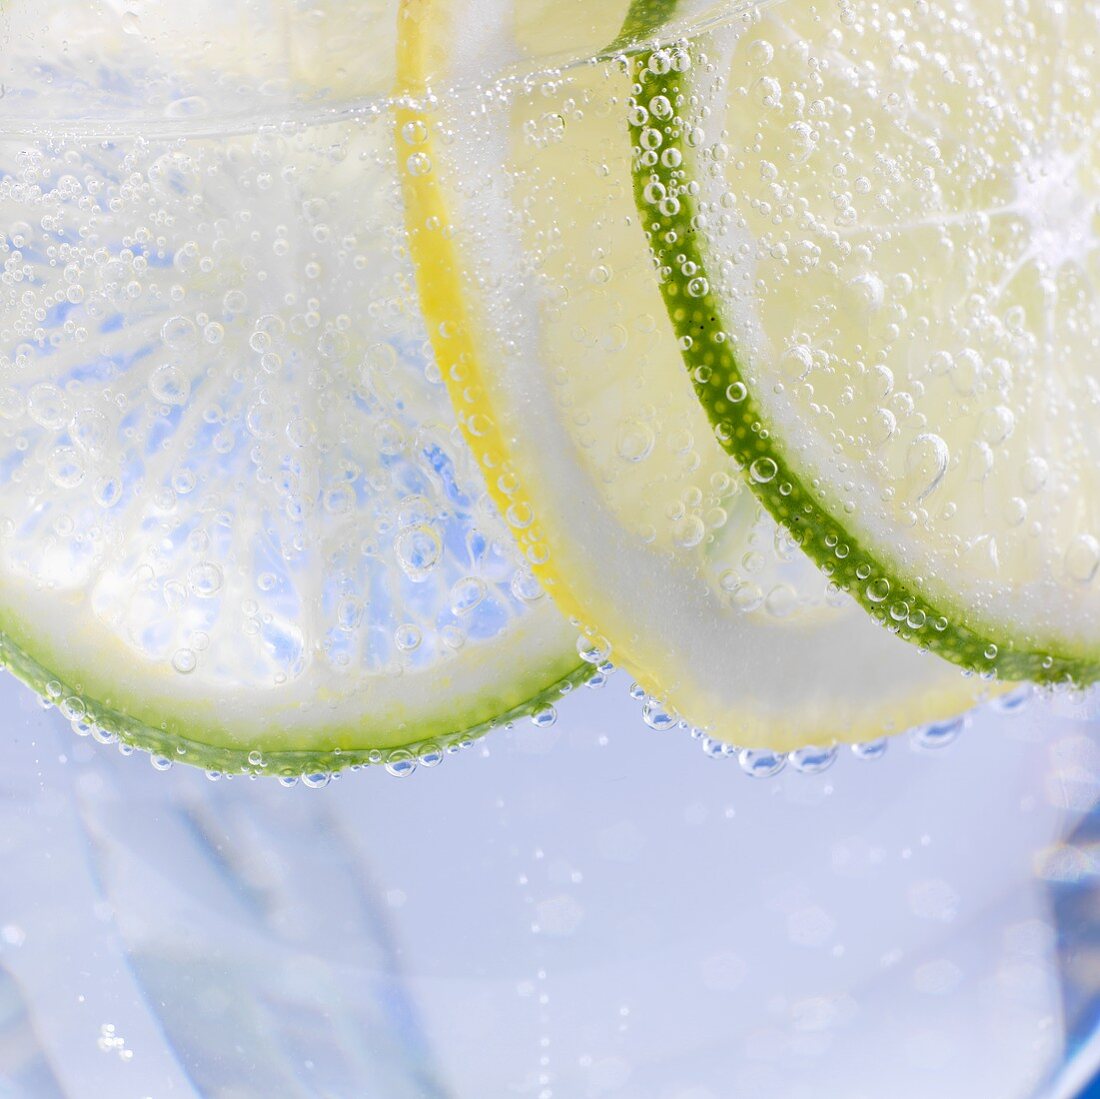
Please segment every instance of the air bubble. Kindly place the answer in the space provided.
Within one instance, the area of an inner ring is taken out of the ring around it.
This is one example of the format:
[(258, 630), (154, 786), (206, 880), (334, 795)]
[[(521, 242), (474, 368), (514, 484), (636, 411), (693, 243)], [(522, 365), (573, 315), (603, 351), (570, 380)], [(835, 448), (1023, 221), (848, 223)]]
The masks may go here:
[(1003, 405), (998, 405), (984, 412), (981, 421), (981, 432), (985, 441), (991, 445), (997, 445), (1003, 442), (1011, 435), (1015, 425), (1015, 416), (1009, 408)]
[(616, 441), (616, 452), (622, 460), (633, 463), (642, 461), (652, 454), (656, 439), (653, 429), (647, 424), (635, 419), (629, 419), (621, 423)]
[(544, 597), (541, 587), (532, 572), (522, 568), (514, 573), (510, 585), (511, 591), (514, 597), (524, 603), (533, 603)]
[(69, 429), (72, 440), (81, 451), (94, 456), (102, 453), (110, 442), (110, 425), (105, 415), (93, 409), (83, 409), (74, 416)]
[(856, 758), (867, 761), (880, 759), (886, 753), (889, 741), (885, 738), (879, 738), (874, 740), (852, 744), (851, 751)]
[(976, 390), (985, 369), (982, 356), (975, 350), (968, 347), (955, 356), (949, 375), (953, 388), (962, 396), (972, 395)]
[(432, 162), (430, 157), (424, 152), (417, 152), (410, 155), (406, 162), (406, 168), (410, 175), (415, 176), (424, 176), (430, 173), (432, 169)]
[(756, 67), (763, 68), (771, 63), (774, 57), (774, 47), (770, 42), (765, 39), (757, 39), (750, 44), (749, 51), (749, 59)]
[(410, 579), (418, 583), (426, 581), (440, 560), (443, 550), (441, 539), (433, 528), (425, 524), (418, 524), (401, 531), (395, 542), (396, 555), (401, 568)]
[(417, 758), (420, 766), (427, 768), (433, 768), (442, 763), (445, 757), (444, 750), (433, 744), (426, 744), (420, 750)]
[(385, 763), (385, 768), (387, 772), (395, 777), (407, 777), (413, 774), (417, 767), (417, 760), (410, 751), (403, 749), (398, 749), (390, 753)]
[(759, 484), (771, 483), (778, 471), (777, 463), (769, 457), (757, 458), (751, 463), (749, 471), (753, 481)]
[(915, 438), (908, 448), (906, 459), (907, 482), (906, 486), (908, 498), (920, 502), (933, 493), (940, 485), (947, 470), (950, 459), (950, 452), (947, 444), (940, 436), (933, 433), (922, 433)]
[(752, 778), (768, 778), (778, 774), (787, 765), (787, 755), (766, 750), (742, 749), (738, 755), (738, 761), (742, 770)]
[(198, 661), (196, 653), (192, 650), (188, 648), (180, 648), (174, 654), (172, 658), (172, 665), (176, 672), (186, 675), (192, 673), (197, 666)]
[(244, 313), (248, 306), (248, 297), (242, 290), (230, 290), (223, 296), (223, 307), (228, 314), (239, 314)]
[(803, 380), (813, 367), (813, 356), (811, 350), (802, 344), (787, 349), (779, 358), (779, 368), (784, 377), (792, 381)]
[(60, 705), (59, 709), (64, 716), (71, 721), (78, 721), (83, 719), (86, 714), (86, 706), (83, 700), (75, 696), (71, 696), (64, 699)]
[(60, 488), (67, 489), (74, 488), (82, 482), (85, 476), (85, 467), (84, 462), (76, 448), (62, 446), (54, 448), (47, 459), (46, 466), (47, 474), (52, 482)]
[(866, 586), (865, 590), (865, 594), (868, 600), (873, 603), (882, 603), (889, 595), (891, 588), (889, 580), (884, 577), (879, 577)]
[(647, 63), (647, 67), (649, 71), (657, 75), (663, 75), (668, 73), (672, 66), (672, 58), (668, 50), (664, 49), (659, 49), (650, 54)]
[(417, 119), (405, 123), (402, 127), (401, 131), (403, 140), (408, 144), (413, 146), (422, 144), (427, 141), (429, 135), (427, 127), (423, 121)]
[(643, 704), (642, 716), (645, 723), (655, 731), (662, 732), (675, 728), (679, 722), (679, 717), (658, 700), (653, 698), (646, 698)]
[(467, 615), (480, 605), (487, 595), (487, 586), (481, 579), (474, 577), (466, 577), (455, 584), (451, 589), (450, 602), (450, 608), (453, 615), (458, 616)]
[(788, 753), (787, 759), (793, 769), (805, 774), (816, 774), (825, 771), (835, 762), (838, 752), (838, 747), (834, 745), (826, 748), (807, 746)]
[(971, 445), (967, 463), (967, 476), (970, 481), (980, 483), (986, 479), (993, 468), (995, 459), (989, 444), (983, 441), (974, 441)]
[(198, 330), (193, 320), (178, 314), (165, 322), (161, 329), (161, 339), (166, 346), (174, 350), (183, 351), (190, 350), (198, 343)]
[(684, 549), (694, 548), (702, 542), (706, 534), (706, 526), (698, 516), (688, 515), (677, 521), (674, 526), (672, 534), (674, 543)]
[[(348, 633), (354, 633), (360, 626), (366, 609), (364, 603), (353, 596), (345, 596), (339, 600), (336, 609), (335, 617), (338, 628)], [(259, 586), (263, 591), (271, 590), (275, 585), (276, 577), (272, 574), (265, 574), (259, 578)]]
[(30, 390), (27, 401), (27, 407), (30, 418), (43, 427), (53, 430), (61, 429), (68, 419), (68, 402), (63, 392), (56, 386), (51, 383), (39, 383)]
[[(734, 584), (731, 594), (731, 602), (733, 607), (741, 613), (748, 614), (756, 611), (763, 605), (765, 597), (764, 591), (758, 584), (751, 582), (742, 582), (738, 580)], [(723, 584), (724, 589), (730, 583), (727, 578)]]
[(171, 611), (178, 611), (185, 605), (187, 597), (187, 589), (180, 581), (172, 579), (164, 581), (162, 592), (165, 603)]
[(767, 109), (775, 109), (782, 105), (782, 91), (780, 83), (772, 77), (761, 77), (752, 84), (752, 89), (759, 105)]
[(544, 729), (551, 727), (557, 723), (557, 711), (553, 705), (542, 705), (533, 711), (530, 717), (531, 723), (538, 728)]
[(935, 750), (946, 746), (954, 742), (964, 729), (966, 721), (965, 716), (961, 716), (944, 721), (932, 723), (912, 730), (910, 734), (911, 743), (916, 748), (928, 750)]
[(864, 274), (858, 276), (850, 281), (849, 287), (859, 307), (865, 311), (872, 312), (879, 310), (883, 305), (885, 294), (885, 288), (881, 279), (871, 274)]
[(190, 394), (190, 382), (179, 366), (170, 363), (159, 366), (150, 376), (148, 386), (153, 397), (161, 403), (173, 406), (180, 406), (186, 404)]
[(582, 636), (577, 639), (577, 650), (579, 655), (584, 662), (597, 667), (606, 663), (610, 658), (611, 646), (607, 639), (602, 637), (593, 638)]
[(798, 609), (799, 601), (798, 591), (789, 584), (781, 583), (772, 587), (768, 592), (764, 601), (764, 608), (773, 618), (782, 619), (787, 618)]
[(188, 573), (188, 586), (192, 593), (201, 598), (213, 598), (223, 585), (224, 579), (222, 569), (212, 562), (203, 562), (192, 567)]
[(1069, 578), (1077, 583), (1088, 584), (1095, 578), (1100, 567), (1100, 540), (1089, 534), (1080, 534), (1072, 540), (1064, 555), (1064, 567)]

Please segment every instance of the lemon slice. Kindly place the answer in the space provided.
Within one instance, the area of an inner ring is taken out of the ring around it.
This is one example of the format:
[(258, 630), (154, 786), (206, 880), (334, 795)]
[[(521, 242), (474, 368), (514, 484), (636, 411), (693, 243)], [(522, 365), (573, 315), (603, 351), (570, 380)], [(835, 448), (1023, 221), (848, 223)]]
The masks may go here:
[[(787, 749), (810, 743), (868, 739), (950, 714), (973, 703), (982, 685), (883, 630), (813, 567), (745, 489), (739, 465), (719, 446), (682, 366), (630, 191), (630, 62), (627, 57), (478, 84), (514, 30), (506, 18), (482, 18), (484, 6), (450, 0), (408, 0), (399, 32), (399, 69), (410, 99), (398, 125), (410, 244), (422, 303), (444, 378), (490, 489), (547, 590), (587, 633), (592, 650), (629, 668), (647, 690), (695, 725), (731, 743)], [(711, 15), (678, 25), (690, 39)], [(673, 66), (684, 51), (655, 53)]]
[[(168, 757), (222, 770), (309, 773), (365, 762), (406, 762), (522, 714), (538, 714), (587, 673), (573, 629), (545, 598), (490, 501), (476, 463), (461, 438), (411, 288), (393, 146), (393, 114), (384, 109), (337, 117), (325, 113), (278, 128), (257, 124), (163, 134), (151, 120), (113, 137), (78, 126), (86, 87), (61, 87), (57, 73), (50, 101), (72, 125), (41, 125), (51, 136), (0, 135), (0, 653), (7, 666), (65, 711), (83, 733), (94, 726)], [(36, 86), (37, 63), (5, 53), (11, 96)], [(110, 67), (112, 85), (124, 96), (140, 85), (121, 46)], [(181, 69), (179, 86), (202, 82)]]
[(837, 4), (781, 4), (681, 46), (671, 67), (655, 55), (639, 65), (632, 109), (636, 197), (684, 357), (718, 440), (745, 468), (759, 498), (841, 588), (906, 639), (970, 668), (1008, 678), (1087, 684), (1100, 677), (1100, 160), (1096, 142), (1097, 14), (1093, 5), (1014, 6), (975, 0), (958, 9), (934, 2), (890, 9), (867, 0)]

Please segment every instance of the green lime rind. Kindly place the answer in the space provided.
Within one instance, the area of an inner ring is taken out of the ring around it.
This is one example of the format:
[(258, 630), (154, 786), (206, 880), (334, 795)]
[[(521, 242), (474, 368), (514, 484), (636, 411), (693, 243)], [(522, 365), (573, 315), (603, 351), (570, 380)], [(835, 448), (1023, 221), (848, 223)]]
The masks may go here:
[[(1100, 653), (1064, 653), (1026, 637), (1013, 637), (1007, 623), (1004, 630), (967, 622), (974, 616), (962, 606), (930, 601), (849, 531), (807, 485), (772, 434), (729, 342), (723, 339), (723, 304), (709, 287), (699, 296), (688, 295), (688, 278), (673, 272), (687, 268), (706, 278), (707, 263), (693, 222), (699, 212), (685, 166), (687, 155), (676, 168), (642, 146), (642, 130), (658, 125), (642, 111), (631, 111), (630, 132), (634, 147), (633, 189), (638, 210), (657, 267), (660, 290), (682, 351), (683, 361), (720, 444), (747, 472), (764, 469), (765, 477), (746, 476), (747, 483), (764, 506), (833, 582), (852, 596), (878, 622), (902, 638), (967, 669), (1003, 680), (1086, 686), (1100, 680)], [(683, 75), (650, 52), (633, 60), (636, 95), (630, 106), (638, 107), (658, 94), (675, 106), (686, 101), (689, 90), (682, 86)], [(665, 126), (662, 149), (683, 148), (685, 129), (676, 114)], [(652, 204), (645, 195), (662, 193), (667, 202)]]
[(733, 15), (764, 3), (769, 0), (634, 0), (627, 12), (621, 29), (613, 42), (599, 55), (598, 60), (604, 61), (631, 55), (643, 50), (650, 51), (656, 47), (658, 38), (667, 41), (670, 36), (694, 33), (708, 26), (725, 22)]
[(623, 26), (614, 42), (610, 44), (605, 52), (608, 56), (627, 51), (657, 34), (676, 13), (680, 0), (634, 0), (626, 15)]
[[(351, 767), (415, 763), (420, 757), (475, 740), (552, 705), (596, 674), (598, 669), (585, 662), (563, 674), (555, 672), (551, 681), (538, 688), (520, 705), (498, 710), (491, 698), (482, 698), (477, 710), (494, 716), (473, 718), (466, 726), (421, 723), (409, 741), (393, 747), (393, 736), (372, 734), (360, 728), (343, 726), (311, 731), (311, 737), (333, 744), (350, 744), (354, 747), (265, 749), (263, 743), (223, 743), (229, 734), (226, 728), (208, 728), (179, 717), (168, 717), (158, 725), (139, 719), (119, 707), (119, 702), (98, 702), (77, 684), (60, 677), (17, 642), (7, 630), (0, 630), (0, 664), (49, 703), (59, 706), (75, 724), (115, 735), (121, 742), (167, 760), (226, 774), (249, 774), (289, 777), (336, 773)], [(388, 745), (383, 748), (371, 746), (371, 740)]]

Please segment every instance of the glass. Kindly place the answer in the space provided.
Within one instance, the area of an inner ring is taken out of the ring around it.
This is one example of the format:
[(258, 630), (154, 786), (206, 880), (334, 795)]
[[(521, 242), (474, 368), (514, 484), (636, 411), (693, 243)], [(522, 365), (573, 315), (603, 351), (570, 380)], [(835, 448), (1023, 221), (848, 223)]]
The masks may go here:
[[(123, 758), (80, 712), (45, 706), (8, 678), (0, 688), (6, 722), (0, 838), (0, 1094), (17, 1099), (149, 1096), (587, 1099), (801, 1099), (807, 1095), (1071, 1099), (1097, 1067), (1096, 860), (1100, 722), (1089, 705), (1016, 694), (963, 718), (878, 744), (765, 759), (644, 727), (621, 672), (602, 690), (577, 688), (554, 723), (525, 721), (399, 780), (377, 770), (282, 785)], [(100, 364), (121, 374), (158, 338), (175, 353), (145, 379), (161, 406), (182, 410), (198, 377), (252, 385), (224, 364), (242, 331), (272, 380), (295, 337), (333, 320), (315, 354), (339, 358), (342, 318), (405, 348), (413, 373), (432, 370), (404, 241), (393, 135), (397, 0), (226, 0), (172, 4), (150, 0), (0, 0), (0, 255), (19, 317), (0, 316), (0, 363), (14, 377), (83, 342), (78, 319), (90, 294), (103, 304)], [(620, 26), (625, 7), (569, 0), (543, 35), (545, 4), (522, 3), (510, 70), (566, 69), (559, 100)], [(111, 247), (94, 278), (69, 262), (91, 206)], [(48, 583), (80, 574), (86, 549), (61, 534), (65, 552), (30, 561)], [(309, 433), (288, 391), (247, 425), (261, 443), (274, 424)], [(213, 419), (195, 437), (199, 452), (230, 455), (241, 442)], [(0, 406), (47, 429), (62, 413), (40, 389), (34, 407)], [(109, 509), (126, 478), (103, 467), (85, 483)], [(141, 643), (172, 656), (181, 675), (200, 650), (151, 635)], [(702, 22), (745, 5), (697, 3), (683, 10)], [(186, 467), (160, 469), (180, 498), (194, 490)], [(275, 662), (295, 659), (290, 633), (271, 639)], [(188, 226), (199, 208), (213, 235), (193, 240)], [(251, 280), (250, 256), (270, 255), (268, 276)], [(224, 277), (238, 268), (250, 292), (236, 297)], [(114, 401), (103, 375), (76, 378)], [(54, 487), (78, 476), (73, 466), (53, 465)], [(544, 102), (540, 123), (552, 138), (557, 116)]]

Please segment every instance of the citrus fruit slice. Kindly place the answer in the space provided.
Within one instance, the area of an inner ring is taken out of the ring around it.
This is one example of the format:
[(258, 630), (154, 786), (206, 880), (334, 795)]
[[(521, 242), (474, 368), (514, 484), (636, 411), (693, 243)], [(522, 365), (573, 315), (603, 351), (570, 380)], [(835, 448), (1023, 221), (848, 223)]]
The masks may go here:
[[(628, 121), (632, 62), (625, 57), (492, 82), (480, 78), (500, 52), (500, 21), (482, 20), (468, 1), (408, 0), (399, 36), (399, 69), (410, 98), (398, 125), (410, 245), (425, 316), (452, 399), (493, 494), (550, 595), (583, 627), (593, 651), (628, 668), (651, 695), (712, 735), (737, 744), (788, 749), (809, 743), (867, 739), (948, 715), (972, 703), (982, 685), (884, 631), (811, 565), (744, 487), (738, 464), (719, 446), (684, 372), (631, 196)], [(679, 65), (683, 49), (655, 52), (656, 68)]]
[(759, 499), (835, 582), (899, 635), (967, 667), (1005, 677), (1086, 684), (1100, 676), (1100, 217), (1100, 159), (1095, 140), (1096, 12), (1092, 5), (1020, 6), (977, 0), (958, 8), (934, 2), (895, 7), (859, 0), (833, 4), (776, 4), (680, 48), (675, 66), (639, 62), (631, 113), (638, 204), (685, 360), (717, 439), (745, 470)]
[[(400, 762), (547, 705), (591, 669), (577, 656), (576, 633), (542, 594), (489, 500), (477, 465), (462, 441), (410, 289), (389, 109), (314, 115), (276, 128), (237, 117), (227, 133), (209, 121), (164, 135), (149, 121), (111, 137), (106, 120), (80, 121), (87, 88), (53, 81), (37, 138), (0, 129), (0, 650), (7, 666), (67, 713), (84, 732), (93, 725), (162, 755), (222, 770), (311, 773), (363, 762)], [(100, 54), (121, 109), (142, 110), (142, 53), (127, 39), (124, 49)], [(38, 85), (8, 52), (4, 62), (11, 96)], [(180, 86), (203, 83), (183, 71)]]

